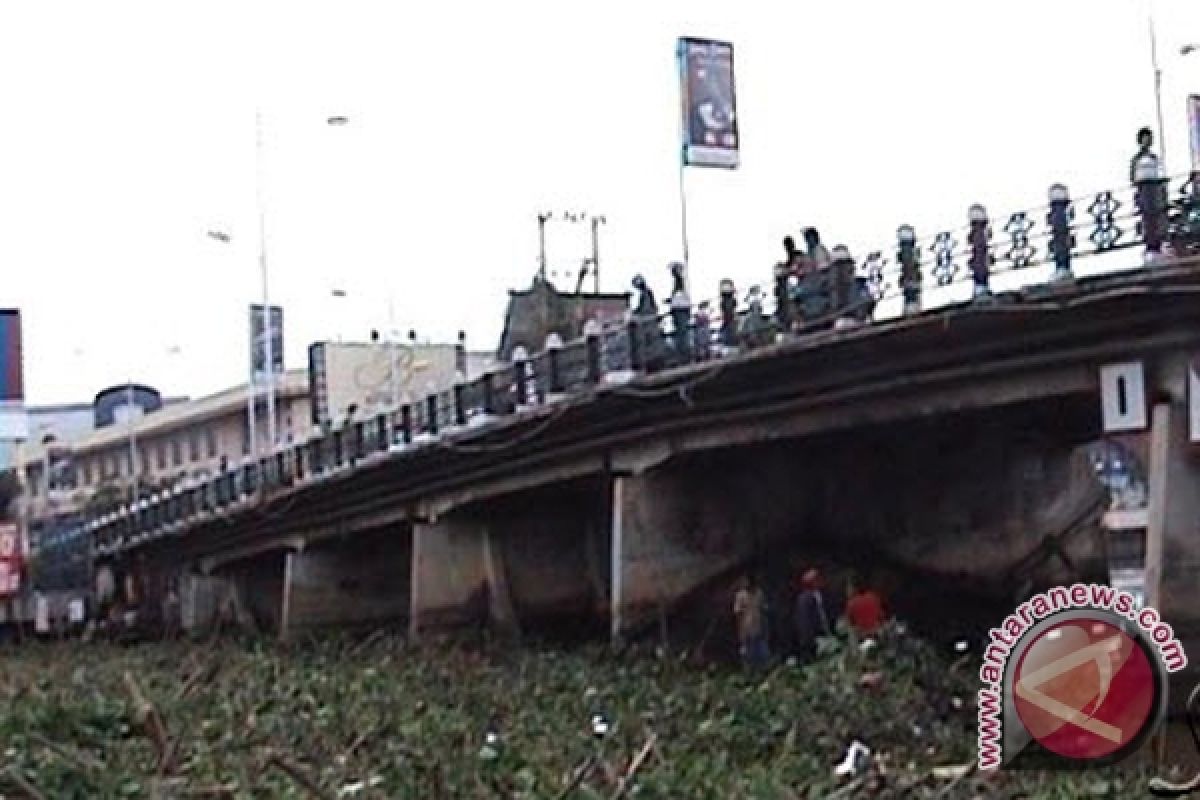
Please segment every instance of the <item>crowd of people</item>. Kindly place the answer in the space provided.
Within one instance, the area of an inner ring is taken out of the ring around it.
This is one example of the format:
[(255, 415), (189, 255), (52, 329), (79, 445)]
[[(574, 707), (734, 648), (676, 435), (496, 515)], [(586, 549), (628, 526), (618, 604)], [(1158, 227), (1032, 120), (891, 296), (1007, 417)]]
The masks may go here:
[[(677, 261), (669, 265), (671, 286), (665, 315), (644, 275), (636, 275), (632, 282), (636, 300), (630, 316), (641, 326), (643, 350), (649, 364), (672, 357), (678, 361), (704, 360), (717, 354), (717, 348), (755, 347), (774, 341), (776, 334), (844, 324), (847, 320), (866, 321), (875, 306), (864, 278), (855, 274), (855, 265), (846, 248), (835, 248), (833, 253), (822, 243), (820, 233), (812, 227), (803, 230), (804, 249), (798, 248), (792, 236), (783, 238), (784, 259), (775, 266), (775, 310), (771, 317), (764, 310), (764, 294), (760, 286), (751, 286), (746, 293), (743, 310), (733, 281), (726, 279), (720, 282), (717, 314), (707, 300), (694, 306), (687, 290), (683, 264)], [(661, 325), (663, 318), (669, 319), (669, 332), (664, 336)]]
[[(648, 363), (667, 360), (688, 361), (708, 359), (719, 348), (753, 347), (773, 341), (777, 333), (803, 331), (866, 322), (872, 317), (876, 301), (864, 276), (857, 274), (855, 262), (845, 247), (826, 248), (817, 229), (809, 226), (802, 231), (802, 248), (793, 236), (783, 237), (783, 258), (773, 266), (775, 310), (769, 317), (763, 310), (764, 294), (760, 286), (751, 286), (745, 295), (743, 311), (733, 281), (721, 280), (719, 307), (716, 312), (707, 301), (694, 306), (687, 290), (683, 263), (669, 264), (671, 288), (667, 303), (667, 314), (663, 314), (645, 277), (639, 274), (632, 280), (636, 298), (632, 314), (644, 330), (644, 347)], [(1163, 233), (1176, 255), (1200, 255), (1200, 171), (1194, 171), (1177, 200), (1163, 201), (1169, 212), (1169, 230)], [(1136, 185), (1145, 174), (1161, 175), (1161, 162), (1153, 150), (1153, 132), (1145, 127), (1137, 133), (1137, 149), (1130, 163), (1130, 182)], [(664, 336), (660, 322), (669, 316), (669, 333)]]
[[(791, 592), (790, 614), (780, 615), (772, 608), (758, 579), (750, 573), (739, 578), (733, 597), (732, 608), (740, 656), (747, 667), (758, 668), (767, 664), (774, 653), (781, 650), (799, 663), (809, 662), (817, 656), (819, 640), (837, 635), (838, 619), (844, 620), (845, 630), (860, 638), (875, 635), (887, 620), (884, 605), (879, 593), (864, 582), (853, 576), (847, 581), (844, 598), (835, 598), (827, 588), (824, 577), (817, 568), (809, 568), (800, 574)], [(772, 619), (778, 624), (790, 624), (790, 633), (772, 628)]]

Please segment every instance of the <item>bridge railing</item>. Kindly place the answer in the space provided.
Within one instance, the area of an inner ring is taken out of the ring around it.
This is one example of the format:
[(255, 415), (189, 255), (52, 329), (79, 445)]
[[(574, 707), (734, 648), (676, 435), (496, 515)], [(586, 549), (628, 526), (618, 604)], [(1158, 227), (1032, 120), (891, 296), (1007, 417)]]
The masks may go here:
[[(773, 276), (773, 291), (744, 298), (726, 281), (709, 317), (693, 309), (684, 328), (676, 331), (668, 313), (658, 318), (631, 318), (606, 325), (589, 323), (582, 338), (565, 343), (552, 336), (542, 351), (531, 356), (518, 348), (512, 362), (470, 381), (325, 432), (224, 471), (205, 482), (191, 483), (85, 521), (84, 526), (101, 556), (185, 530), (189, 525), (249, 507), (284, 492), (377, 459), (453, 441), (466, 431), (487, 426), (490, 421), (659, 370), (721, 358), (792, 336), (880, 319), (890, 314), (914, 314), (942, 303), (990, 299), (993, 280), (1053, 265), (1052, 280), (1071, 281), (1076, 261), (1144, 246), (1149, 261), (1200, 253), (1200, 179), (1195, 175), (1181, 179), (1148, 178), (1133, 187), (1101, 191), (1075, 199), (1063, 186), (1051, 187), (1048, 204), (993, 221), (980, 205), (970, 208), (967, 225), (921, 238), (907, 225), (898, 229), (895, 247), (872, 250), (859, 262), (839, 247), (830, 266), (798, 275), (783, 269)], [(267, 504), (257, 506), (262, 514), (280, 513)]]

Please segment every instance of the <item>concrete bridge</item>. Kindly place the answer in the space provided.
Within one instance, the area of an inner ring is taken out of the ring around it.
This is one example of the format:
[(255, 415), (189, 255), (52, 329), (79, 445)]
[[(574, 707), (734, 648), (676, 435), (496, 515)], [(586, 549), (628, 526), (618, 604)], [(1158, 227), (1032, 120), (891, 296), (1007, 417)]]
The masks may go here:
[[(1200, 498), (1192, 447), (1193, 356), (1200, 345), (1200, 263), (1166, 256), (1122, 273), (1066, 279), (864, 325), (812, 328), (751, 350), (648, 370), (653, 353), (670, 351), (645, 328), (598, 331), (422, 403), (353, 423), (222, 475), (89, 522), (98, 564), (142, 575), (152, 595), (169, 580), (180, 580), (186, 622), (201, 624), (230, 587), (262, 623), (284, 635), (315, 627), (404, 618), (414, 634), (487, 615), (499, 623), (525, 627), (566, 620), (620, 637), (750, 561), (774, 570), (834, 557), (880, 564), (907, 578), (896, 602), (918, 602), (925, 575), (1007, 604), (1037, 585), (1084, 577), (1107, 578), (1116, 556), (1144, 564), (1147, 593), (1182, 634), (1200, 625)], [(1087, 449), (1118, 446), (1145, 485), (1146, 502), (1116, 512)], [(1116, 380), (1117, 407), (1103, 414), (1104, 384)], [(1136, 265), (1142, 256), (1131, 249), (1116, 253)]]

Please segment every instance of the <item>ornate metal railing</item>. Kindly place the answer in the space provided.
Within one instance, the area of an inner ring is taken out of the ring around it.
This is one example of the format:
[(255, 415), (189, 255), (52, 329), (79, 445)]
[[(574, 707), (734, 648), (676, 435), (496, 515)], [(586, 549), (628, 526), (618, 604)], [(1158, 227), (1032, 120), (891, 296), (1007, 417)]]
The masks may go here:
[(711, 319), (694, 309), (685, 329), (676, 330), (669, 317), (631, 318), (608, 326), (589, 323), (582, 338), (564, 343), (552, 335), (541, 353), (531, 356), (518, 349), (511, 363), (472, 380), (364, 419), (357, 419), (224, 471), (212, 479), (163, 492), (83, 523), (98, 555), (109, 555), (182, 530), (196, 523), (248, 507), (264, 499), (377, 459), (455, 439), (496, 419), (641, 374), (725, 356), (781, 338), (880, 318), (883, 305), (894, 300), (900, 314), (919, 314), (927, 294), (962, 285), (971, 286), (970, 303), (989, 300), (993, 278), (1053, 265), (1052, 281), (1072, 281), (1076, 260), (1144, 246), (1148, 261), (1200, 254), (1200, 181), (1195, 177), (1170, 181), (1151, 176), (1131, 188), (1101, 191), (1076, 199), (1061, 184), (1050, 188), (1048, 205), (1014, 213), (995, 224), (982, 206), (971, 206), (966, 226), (920, 238), (909, 225), (899, 228), (894, 249), (873, 249), (858, 263), (842, 248), (836, 248), (832, 265), (797, 275), (782, 269), (774, 277), (774, 292), (740, 301), (733, 284), (725, 281)]

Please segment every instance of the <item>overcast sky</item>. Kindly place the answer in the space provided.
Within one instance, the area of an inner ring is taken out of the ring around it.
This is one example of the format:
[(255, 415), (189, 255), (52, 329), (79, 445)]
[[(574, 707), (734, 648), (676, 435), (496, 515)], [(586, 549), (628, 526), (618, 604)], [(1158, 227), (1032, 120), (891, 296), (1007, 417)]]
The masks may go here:
[[(860, 253), (891, 242), (901, 221), (926, 231), (963, 224), (968, 204), (983, 201), (994, 214), (1042, 203), (1049, 183), (1062, 180), (1081, 192), (1124, 182), (1136, 128), (1155, 121), (1145, 0), (743, 2), (510, 2), (449, 3), (53, 2), (0, 4), (0, 304), (24, 311), (26, 394), (33, 404), (88, 399), (100, 388), (132, 377), (172, 394), (202, 394), (244, 380), (247, 359), (246, 304), (259, 296), (255, 206), (254, 109), (261, 108), (265, 124), (265, 187), (272, 299), (285, 305), (288, 366), (303, 367), (309, 341), (388, 327), (390, 301), (399, 327), (442, 341), (465, 329), (472, 347), (495, 347), (508, 289), (526, 286), (536, 269), (536, 212), (573, 207), (602, 213), (602, 289), (623, 291), (638, 270), (663, 290), (668, 260), (679, 258), (678, 93), (673, 44), (679, 34), (733, 40), (743, 156), (741, 169), (688, 171), (693, 295), (713, 297), (720, 277), (766, 284), (783, 235), (809, 223)], [(1185, 96), (1200, 91), (1200, 53), (1181, 59), (1179, 45), (1200, 39), (1200, 2), (1161, 0), (1157, 4), (1170, 170), (1187, 165)], [(551, 267), (574, 270), (587, 250), (586, 228), (550, 227)], [(228, 246), (204, 236), (218, 226), (234, 235)], [(324, 124), (332, 113), (351, 118), (344, 128)]]

